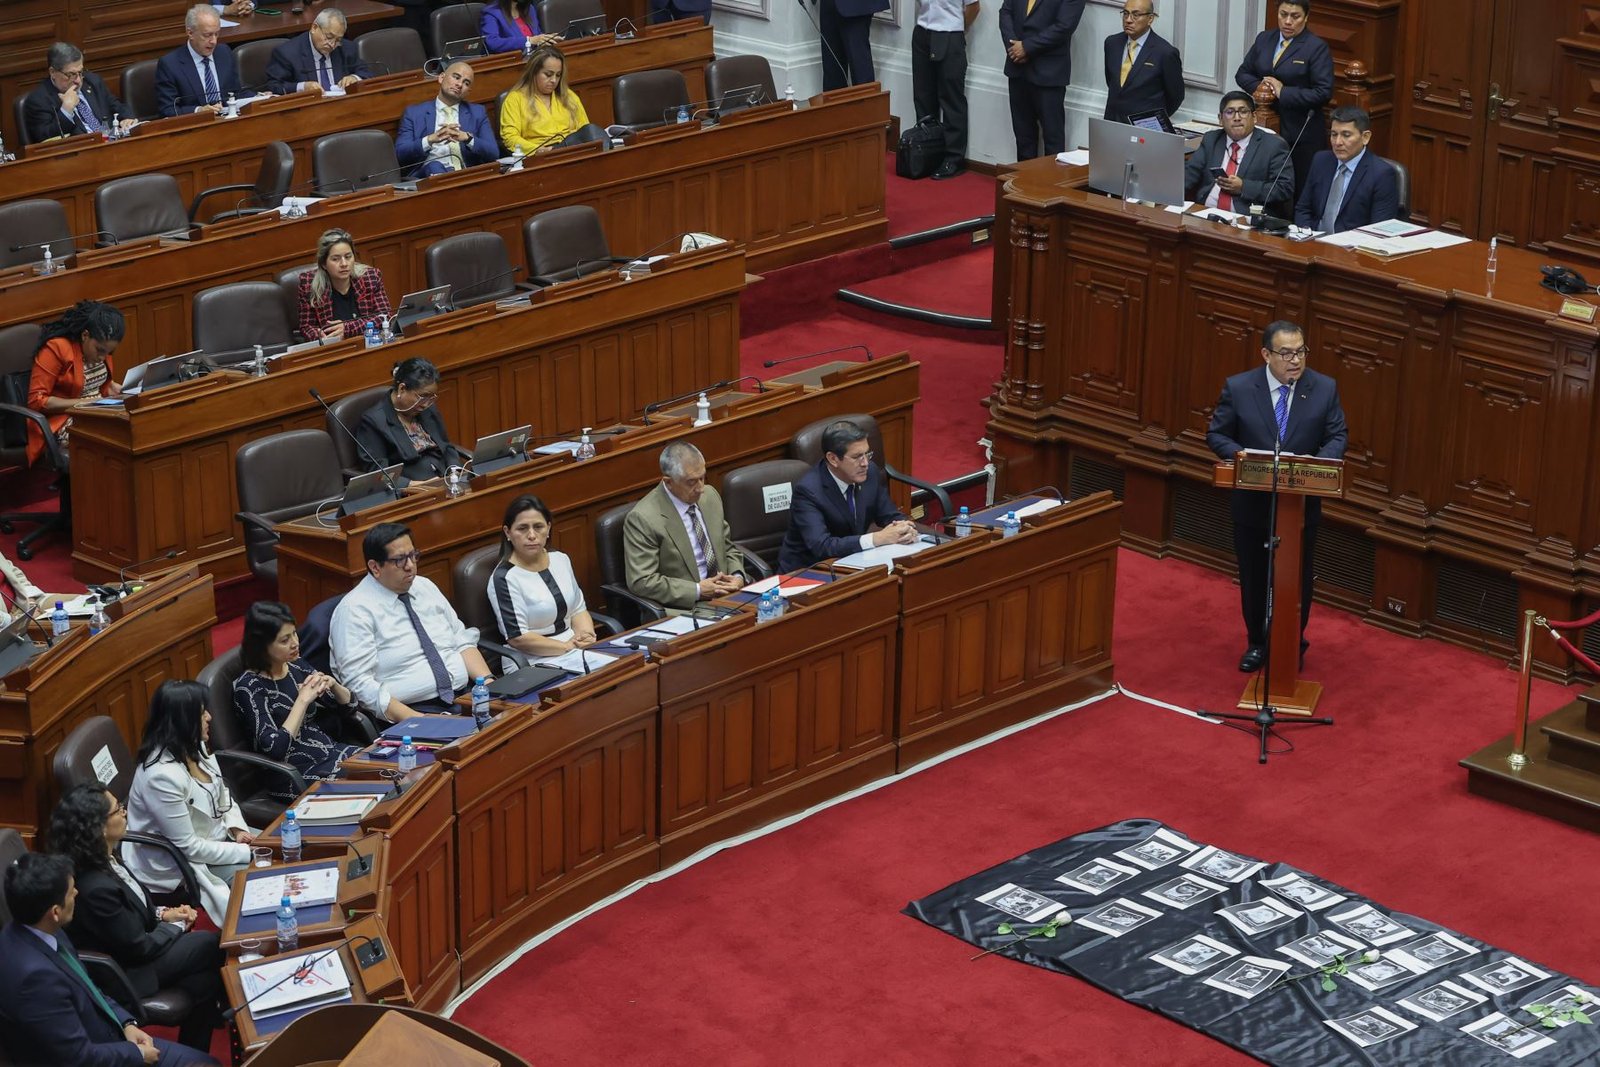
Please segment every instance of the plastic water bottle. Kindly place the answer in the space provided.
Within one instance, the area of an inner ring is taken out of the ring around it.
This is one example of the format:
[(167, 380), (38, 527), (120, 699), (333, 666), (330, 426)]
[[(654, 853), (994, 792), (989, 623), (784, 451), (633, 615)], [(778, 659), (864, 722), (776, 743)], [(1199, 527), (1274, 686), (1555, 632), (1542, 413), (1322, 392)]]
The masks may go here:
[(283, 896), (276, 914), (277, 930), (277, 944), (279, 953), (292, 951), (298, 948), (298, 921), (296, 911), (289, 896)]
[(382, 346), (382, 339), (378, 331), (377, 324), (373, 321), (368, 321), (365, 325), (364, 329), (365, 347), (369, 349)]
[(70, 629), (70, 622), (69, 617), (64, 607), (64, 601), (57, 600), (51, 614), (52, 632), (53, 636), (58, 638), (67, 634)]
[(454, 497), (464, 494), (466, 486), (466, 470), (459, 466), (452, 466), (447, 469), (445, 476), (445, 486), (448, 497)]
[(971, 532), (972, 523), (968, 506), (962, 506), (954, 522), (954, 536), (959, 538), (968, 536)]
[(254, 347), (254, 355), (252, 372), (255, 377), (265, 377), (267, 372), (266, 365), (266, 359), (263, 346), (257, 343)]
[(676, 121), (681, 124), (690, 122), (690, 112), (687, 104), (682, 104), (679, 108)]
[(93, 608), (88, 625), (89, 632), (91, 636), (97, 635), (109, 625), (109, 620), (105, 612), (103, 604), (98, 599), (92, 600)]
[(417, 763), (417, 756), (415, 747), (410, 736), (405, 734), (402, 738), (397, 759), (397, 768), (403, 774), (415, 770)]
[(302, 831), (294, 809), (290, 808), (286, 810), (284, 820), (280, 829), (281, 850), (285, 862), (296, 862), (301, 858), (302, 846)]
[(580, 438), (579, 445), (574, 457), (580, 461), (594, 458), (596, 452), (590, 437), (590, 428), (585, 427)]
[(696, 404), (696, 415), (693, 425), (697, 427), (711, 424), (710, 405), (707, 395), (702, 391), (698, 397)]
[(758, 603), (757, 618), (758, 624), (776, 620), (781, 616), (783, 607), (781, 596), (775, 587), (762, 593)]
[(785, 101), (793, 108), (796, 106), (796, 96), (792, 84), (786, 84), (784, 94)]
[(491, 699), (485, 678), (479, 677), (474, 680), (472, 691), (472, 713), (478, 730), (485, 730), (492, 720), (493, 714), (490, 704)]
[(1008, 511), (1000, 523), (1003, 539), (1012, 537), (1021, 532), (1021, 522), (1014, 511)]

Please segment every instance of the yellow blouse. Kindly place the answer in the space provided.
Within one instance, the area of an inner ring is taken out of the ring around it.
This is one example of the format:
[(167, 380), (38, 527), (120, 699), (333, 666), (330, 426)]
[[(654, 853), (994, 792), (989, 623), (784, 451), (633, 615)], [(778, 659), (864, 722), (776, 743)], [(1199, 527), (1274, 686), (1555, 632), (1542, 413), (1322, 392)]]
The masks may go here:
[(553, 98), (551, 107), (547, 110), (541, 101), (537, 101), (524, 92), (514, 91), (507, 95), (500, 113), (499, 128), (501, 144), (508, 151), (520, 150), (529, 155), (542, 144), (551, 147), (589, 122), (582, 104), (575, 93), (570, 95), (576, 110), (569, 110), (559, 99)]

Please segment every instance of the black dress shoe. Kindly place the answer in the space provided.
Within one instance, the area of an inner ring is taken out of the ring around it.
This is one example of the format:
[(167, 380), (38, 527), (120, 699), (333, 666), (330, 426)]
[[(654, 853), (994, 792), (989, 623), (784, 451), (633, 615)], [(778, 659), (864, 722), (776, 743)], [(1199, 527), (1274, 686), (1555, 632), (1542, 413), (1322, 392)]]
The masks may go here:
[(1239, 671), (1246, 673), (1253, 673), (1261, 668), (1264, 658), (1264, 649), (1260, 646), (1250, 646), (1239, 660)]
[(944, 180), (952, 178), (963, 172), (964, 166), (960, 160), (948, 158), (942, 162), (933, 175), (934, 180)]

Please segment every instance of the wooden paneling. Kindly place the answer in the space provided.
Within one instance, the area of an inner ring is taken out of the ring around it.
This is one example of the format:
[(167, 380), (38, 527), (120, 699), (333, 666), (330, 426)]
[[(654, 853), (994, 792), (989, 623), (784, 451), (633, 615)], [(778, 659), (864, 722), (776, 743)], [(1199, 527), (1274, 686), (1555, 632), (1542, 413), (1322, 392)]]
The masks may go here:
[(387, 843), (388, 885), (379, 897), (378, 911), (383, 917), (399, 963), (416, 1006), (438, 1012), (460, 989), (460, 973), (457, 958), (457, 865), (453, 775), (448, 769), (422, 776), (402, 797), (371, 813), (363, 824), (371, 828), (373, 814), (383, 813), (382, 833)]

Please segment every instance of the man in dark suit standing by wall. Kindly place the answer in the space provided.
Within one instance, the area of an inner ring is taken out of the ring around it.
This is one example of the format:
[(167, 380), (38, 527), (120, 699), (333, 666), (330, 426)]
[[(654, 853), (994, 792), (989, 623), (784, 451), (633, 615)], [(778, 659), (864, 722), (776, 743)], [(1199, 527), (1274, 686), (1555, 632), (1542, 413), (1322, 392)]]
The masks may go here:
[(1108, 96), (1104, 119), (1126, 123), (1130, 117), (1162, 109), (1170, 116), (1175, 115), (1185, 96), (1181, 56), (1177, 49), (1152, 29), (1157, 16), (1152, 0), (1126, 0), (1122, 12), (1123, 33), (1115, 34), (1105, 40), (1105, 73)]
[(337, 88), (342, 90), (372, 74), (359, 57), (354, 43), (346, 39), (347, 18), (338, 8), (326, 8), (317, 15), (309, 32), (286, 41), (274, 49), (266, 70), (269, 90), (279, 95), (304, 90), (324, 92)]
[(1264, 83), (1277, 106), (1279, 134), (1292, 145), (1296, 190), (1303, 186), (1313, 157), (1321, 149), (1327, 135), (1322, 109), (1332, 97), (1334, 74), (1331, 53), (1325, 41), (1307, 29), (1311, 0), (1282, 0), (1277, 8), (1278, 28), (1260, 33), (1236, 72), (1236, 84), (1253, 95)]
[(1400, 217), (1398, 176), (1393, 166), (1367, 148), (1371, 135), (1370, 116), (1358, 107), (1346, 106), (1336, 109), (1331, 116), (1329, 137), (1330, 149), (1316, 154), (1296, 206), (1296, 224), (1316, 231), (1341, 232)]
[(1206, 132), (1198, 149), (1190, 155), (1185, 167), (1185, 198), (1208, 207), (1248, 214), (1253, 204), (1262, 204), (1268, 214), (1284, 219), (1293, 208), (1293, 175), (1286, 141), (1255, 125), (1256, 105), (1250, 94), (1235, 90), (1223, 95), (1219, 111), (1221, 129)]
[(870, 27), (873, 15), (890, 7), (890, 0), (818, 0), (817, 8), (820, 33), (824, 91), (873, 82), (876, 78), (870, 39)]
[(1001, 39), (1006, 49), (1005, 74), (1007, 78), (1010, 112), (1019, 161), (1043, 155), (1053, 156), (1065, 150), (1064, 89), (1071, 79), (1071, 38), (1083, 14), (1084, 0), (1002, 0), (999, 16)]
[(847, 555), (879, 545), (913, 543), (917, 536), (915, 526), (898, 510), (887, 492), (887, 480), (882, 468), (874, 464), (867, 434), (859, 424), (844, 419), (830, 424), (822, 434), (823, 459), (794, 485), (789, 524), (780, 550), (779, 569), (788, 573), (825, 559)]
[(83, 52), (71, 43), (57, 42), (47, 52), (47, 77), (29, 93), (24, 104), (24, 124), (29, 143), (36, 143), (54, 138), (86, 133), (101, 133), (107, 131), (116, 117), (122, 130), (130, 129), (136, 123), (129, 108), (112, 93), (100, 77), (86, 69)]
[[(1207, 433), (1207, 444), (1220, 459), (1231, 461), (1244, 449), (1271, 451), (1277, 443), (1283, 452), (1342, 459), (1347, 444), (1346, 424), (1335, 380), (1306, 368), (1309, 353), (1301, 326), (1279, 319), (1263, 330), (1261, 356), (1265, 366), (1228, 377), (1214, 411)], [(1235, 547), (1239, 567), (1242, 610), (1249, 644), (1239, 663), (1239, 670), (1252, 673), (1262, 666), (1266, 644), (1267, 540), (1271, 522), (1271, 495), (1260, 491), (1234, 490), (1231, 495)], [(1302, 656), (1308, 644), (1303, 637), (1311, 606), (1316, 529), (1320, 518), (1320, 500), (1314, 496), (1306, 501), (1302, 564), (1301, 620)]]

